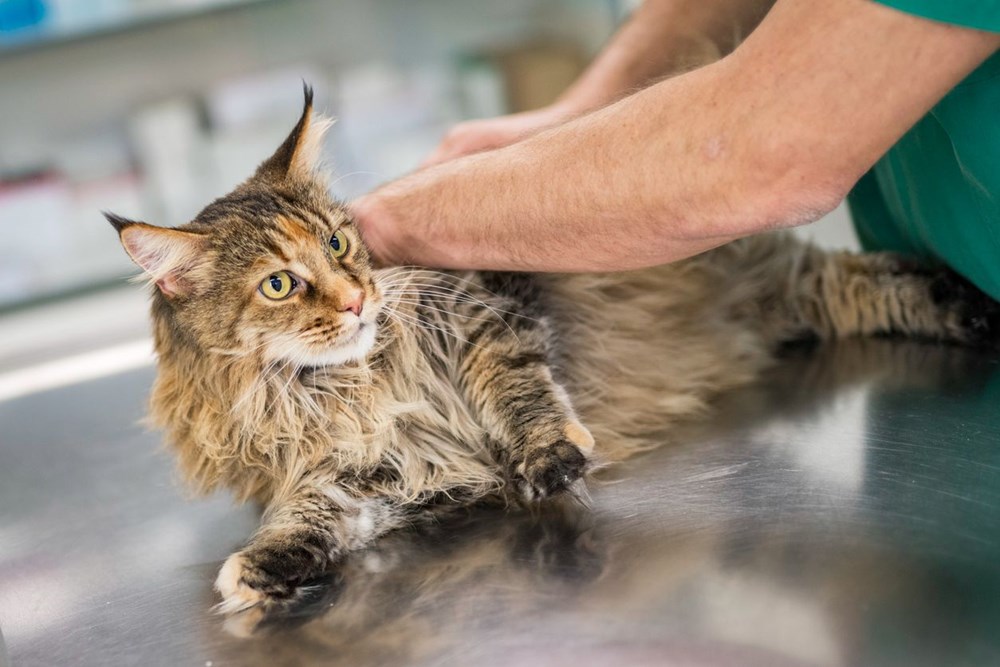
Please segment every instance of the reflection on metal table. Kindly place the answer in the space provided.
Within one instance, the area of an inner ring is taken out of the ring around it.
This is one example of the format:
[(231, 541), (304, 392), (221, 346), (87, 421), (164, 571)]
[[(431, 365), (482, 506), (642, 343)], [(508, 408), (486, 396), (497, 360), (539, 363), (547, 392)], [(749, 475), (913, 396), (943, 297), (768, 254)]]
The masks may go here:
[(994, 356), (952, 348), (883, 341), (857, 341), (788, 356), (755, 385), (720, 398), (705, 420), (674, 432), (669, 443), (612, 471), (602, 483), (594, 484), (591, 510), (544, 511), (535, 516), (484, 510), (426, 529), (395, 533), (343, 563), (299, 617), (257, 629), (240, 617), (227, 624), (212, 612), (212, 581), (222, 559), (248, 536), (257, 519), (251, 507), (234, 508), (227, 498), (185, 499), (157, 436), (136, 425), (153, 374), (148, 368), (0, 403), (0, 660), (19, 665), (446, 665), (1000, 665), (1000, 366)]

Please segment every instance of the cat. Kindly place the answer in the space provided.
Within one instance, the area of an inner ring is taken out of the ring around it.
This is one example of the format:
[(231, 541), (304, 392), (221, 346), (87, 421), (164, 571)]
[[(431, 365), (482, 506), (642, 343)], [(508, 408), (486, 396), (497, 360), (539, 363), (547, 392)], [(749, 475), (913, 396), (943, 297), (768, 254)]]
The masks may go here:
[(285, 141), (247, 180), (178, 228), (163, 228), (105, 213), (125, 249), (152, 282), (152, 317), (158, 372), (151, 394), (151, 422), (166, 431), (185, 477), (202, 492), (228, 488), (240, 501), (255, 500), (265, 508), (260, 526), (243, 548), (227, 558), (216, 580), (222, 613), (275, 608), (294, 602), (342, 558), (386, 533), (452, 508), (480, 503), (536, 503), (552, 497), (585, 496), (584, 478), (595, 469), (662, 441), (676, 422), (704, 412), (713, 395), (753, 380), (783, 345), (802, 340), (892, 334), (960, 344), (992, 343), (1000, 326), (1000, 307), (956, 274), (889, 254), (828, 253), (782, 232), (745, 238), (682, 262), (628, 273), (562, 275), (376, 268), (347, 206), (331, 197), (317, 158), (329, 120), (314, 116), (311, 89), (306, 88), (303, 114)]

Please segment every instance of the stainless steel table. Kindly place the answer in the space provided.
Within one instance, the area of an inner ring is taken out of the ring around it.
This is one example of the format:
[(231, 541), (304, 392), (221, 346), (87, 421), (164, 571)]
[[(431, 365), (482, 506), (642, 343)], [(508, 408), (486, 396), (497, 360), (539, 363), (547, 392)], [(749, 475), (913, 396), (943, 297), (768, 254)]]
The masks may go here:
[(882, 341), (859, 341), (809, 352), (793, 352), (755, 385), (721, 398), (706, 419), (677, 430), (662, 448), (629, 462), (593, 488), (592, 510), (540, 512), (538, 516), (482, 511), (421, 531), (395, 534), (345, 562), (302, 615), (256, 629), (241, 619), (227, 625), (213, 613), (211, 583), (221, 560), (254, 528), (254, 510), (233, 507), (226, 498), (186, 499), (174, 480), (171, 457), (160, 450), (159, 437), (136, 426), (153, 371), (146, 369), (0, 403), (0, 638), (13, 665), (480, 665), (1000, 665), (1000, 368), (995, 357), (959, 349)]

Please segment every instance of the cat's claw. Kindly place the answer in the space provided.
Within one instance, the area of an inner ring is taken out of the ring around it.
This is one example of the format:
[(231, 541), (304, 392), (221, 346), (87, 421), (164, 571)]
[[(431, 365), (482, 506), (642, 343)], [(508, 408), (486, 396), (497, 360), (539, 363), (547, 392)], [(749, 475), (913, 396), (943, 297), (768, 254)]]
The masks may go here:
[(588, 487), (586, 483), (585, 477), (581, 477), (571, 484), (567, 489), (569, 496), (583, 507), (590, 508), (592, 505), (592, 498)]

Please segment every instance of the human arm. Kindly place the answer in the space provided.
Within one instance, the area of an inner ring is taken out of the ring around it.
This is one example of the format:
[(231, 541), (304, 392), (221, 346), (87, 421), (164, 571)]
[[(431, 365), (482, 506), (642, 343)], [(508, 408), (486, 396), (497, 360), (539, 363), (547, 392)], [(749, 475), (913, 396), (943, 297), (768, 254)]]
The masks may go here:
[(376, 257), (387, 263), (409, 262), (443, 267), (551, 271), (623, 270), (678, 260), (747, 234), (810, 222), (835, 206), (863, 173), (942, 96), (1000, 46), (1000, 35), (955, 27), (911, 16), (865, 0), (780, 0), (757, 29), (734, 53), (718, 62), (653, 85), (614, 104), (499, 150), (460, 158), (405, 177), (356, 202), (353, 210)]
[(605, 105), (665, 75), (729, 53), (743, 37), (756, 26), (774, 0), (646, 0), (627, 20), (584, 73), (554, 102), (546, 107), (500, 117), (462, 122), (451, 128), (435, 151), (425, 161), (423, 166), (433, 165), (459, 156), (509, 145), (541, 130)]

